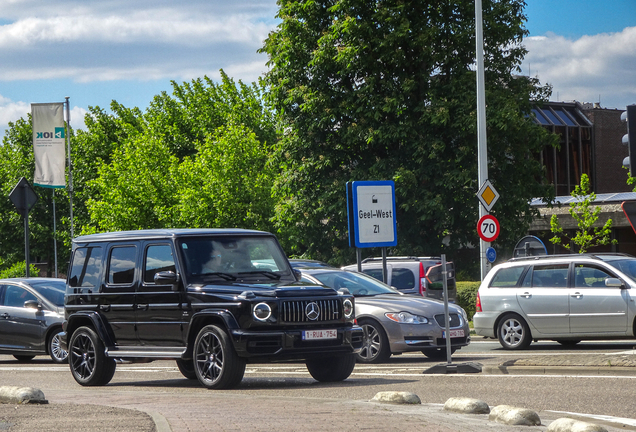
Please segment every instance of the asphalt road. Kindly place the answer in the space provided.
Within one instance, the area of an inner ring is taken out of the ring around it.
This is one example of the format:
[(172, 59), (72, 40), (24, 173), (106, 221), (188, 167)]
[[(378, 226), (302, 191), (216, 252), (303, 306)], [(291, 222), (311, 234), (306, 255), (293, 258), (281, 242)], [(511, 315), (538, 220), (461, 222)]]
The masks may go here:
[[(71, 404), (89, 404), (141, 411), (155, 415), (155, 419), (174, 432), (194, 430), (271, 430), (274, 423), (278, 431), (295, 430), (382, 430), (383, 421), (385, 430), (438, 430), (442, 431), (493, 430), (524, 430), (528, 429), (500, 429), (497, 425), (461, 424), (460, 419), (453, 419), (451, 428), (447, 423), (422, 423), (421, 414), (410, 412), (405, 407), (400, 415), (395, 413), (396, 408), (370, 409), (368, 402), (379, 391), (408, 391), (419, 396), (423, 404), (436, 409), (451, 397), (469, 397), (483, 400), (492, 406), (505, 404), (535, 410), (544, 418), (581, 414), (598, 416), (584, 418), (600, 422), (599, 416), (610, 416), (628, 419), (613, 425), (609, 430), (636, 430), (636, 371), (630, 376), (583, 376), (565, 372), (559, 375), (422, 374), (426, 370), (441, 363), (428, 359), (419, 353), (392, 357), (385, 365), (358, 365), (349, 379), (341, 383), (323, 384), (312, 380), (303, 364), (276, 364), (248, 365), (244, 380), (237, 389), (229, 391), (207, 391), (196, 382), (184, 379), (173, 362), (161, 361), (145, 364), (119, 364), (112, 383), (104, 387), (88, 388), (79, 386), (72, 378), (67, 366), (54, 364), (45, 357), (37, 357), (31, 364), (19, 363), (10, 356), (0, 356), (0, 384), (6, 386), (29, 386), (41, 389), (53, 407), (57, 408)], [(635, 342), (603, 343), (583, 343), (572, 349), (563, 350), (558, 344), (544, 343), (531, 345), (531, 349), (520, 353), (505, 351), (494, 341), (475, 340), (470, 346), (457, 352), (452, 359), (453, 364), (475, 362), (485, 365), (496, 365), (514, 359), (542, 355), (620, 353), (634, 348)], [(109, 413), (95, 411), (95, 415), (104, 415), (108, 418)], [(435, 417), (429, 412), (425, 417), (429, 421)], [(147, 430), (144, 421), (138, 430)], [(355, 426), (346, 419), (356, 419)], [(50, 430), (39, 426), (40, 431)]]

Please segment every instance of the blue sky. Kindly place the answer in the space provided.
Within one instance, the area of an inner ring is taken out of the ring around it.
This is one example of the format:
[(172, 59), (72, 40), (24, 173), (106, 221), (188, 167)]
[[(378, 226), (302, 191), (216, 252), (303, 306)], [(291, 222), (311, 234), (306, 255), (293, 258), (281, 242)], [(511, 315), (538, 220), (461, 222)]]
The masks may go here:
[[(0, 136), (9, 123), (27, 115), (31, 103), (61, 101), (69, 95), (72, 109), (71, 126), (81, 129), (88, 106), (99, 106), (107, 110), (112, 99), (127, 106), (146, 108), (153, 96), (163, 91), (171, 91), (170, 80), (181, 82), (206, 75), (218, 80), (219, 68), (235, 79), (250, 82), (266, 71), (266, 57), (256, 52), (269, 32), (275, 28), (276, 0), (184, 0), (178, 3), (171, 0), (104, 0), (100, 1), (58, 0), (55, 5), (39, 0), (0, 0)], [(523, 41), (529, 51), (521, 70), (553, 85), (553, 100), (565, 101), (600, 102), (602, 107), (624, 109), (626, 104), (636, 103), (636, 0), (527, 0), (527, 28), (531, 34)]]

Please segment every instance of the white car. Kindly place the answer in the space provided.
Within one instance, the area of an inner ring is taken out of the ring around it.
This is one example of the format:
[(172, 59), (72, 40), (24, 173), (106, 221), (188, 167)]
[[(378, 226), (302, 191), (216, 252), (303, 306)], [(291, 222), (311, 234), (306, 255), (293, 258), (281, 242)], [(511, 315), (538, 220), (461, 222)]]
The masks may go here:
[(474, 329), (477, 335), (499, 339), (503, 348), (512, 350), (527, 348), (533, 340), (554, 340), (564, 345), (573, 345), (585, 339), (627, 339), (635, 337), (636, 297), (636, 257), (624, 254), (578, 254), (574, 255), (558, 255), (512, 259), (493, 268), (482, 282), (477, 295), (476, 312), (473, 318)]

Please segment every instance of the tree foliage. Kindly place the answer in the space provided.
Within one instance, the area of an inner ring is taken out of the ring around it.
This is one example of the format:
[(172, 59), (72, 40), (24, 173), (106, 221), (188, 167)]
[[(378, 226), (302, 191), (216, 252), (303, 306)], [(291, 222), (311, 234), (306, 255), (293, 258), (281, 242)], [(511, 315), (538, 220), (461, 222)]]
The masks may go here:
[(560, 245), (569, 250), (571, 241), (579, 247), (579, 253), (584, 253), (594, 246), (613, 244), (617, 243), (617, 239), (611, 240), (612, 218), (608, 219), (603, 226), (593, 227), (599, 217), (602, 208), (598, 206), (592, 208), (592, 204), (596, 199), (596, 194), (590, 190), (590, 184), (588, 174), (582, 174), (580, 185), (577, 185), (570, 195), (577, 200), (570, 204), (569, 213), (577, 222), (579, 228), (573, 237), (569, 237), (565, 232), (560, 223), (556, 214), (553, 214), (551, 218), (551, 230), (554, 235), (550, 240), (553, 244)]
[[(272, 102), (280, 112), (284, 134), (276, 156), (283, 170), (274, 187), (278, 200), (277, 224), (285, 228), (290, 240), (287, 246), (294, 254), (306, 253), (315, 258), (341, 262), (353, 258), (347, 242), (345, 182), (355, 180), (395, 180), (399, 245), (393, 253), (439, 254), (447, 243), (450, 252), (466, 244), (477, 244), (477, 154), (474, 2), (469, 0), (387, 0), (355, 0), (305, 1), (279, 0), (279, 27), (268, 36), (262, 51), (268, 54), (270, 70), (266, 77)], [(515, 77), (526, 49), (520, 44), (524, 35), (523, 1), (485, 0), (483, 4), (489, 177), (502, 197), (493, 210), (502, 225), (501, 245), (511, 245), (525, 232), (533, 214), (528, 202), (535, 197), (551, 198), (551, 188), (543, 183), (541, 164), (531, 156), (556, 140), (530, 120), (530, 100), (546, 100), (551, 88), (540, 86), (537, 79)]]

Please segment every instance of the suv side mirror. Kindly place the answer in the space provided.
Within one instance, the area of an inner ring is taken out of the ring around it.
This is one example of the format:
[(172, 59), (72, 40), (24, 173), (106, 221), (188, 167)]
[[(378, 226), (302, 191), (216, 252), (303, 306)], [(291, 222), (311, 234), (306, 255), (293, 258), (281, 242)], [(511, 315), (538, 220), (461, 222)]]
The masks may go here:
[(172, 285), (172, 290), (177, 292), (178, 288), (178, 281), (179, 279), (176, 273), (172, 271), (159, 271), (154, 276), (154, 283), (162, 285)]

